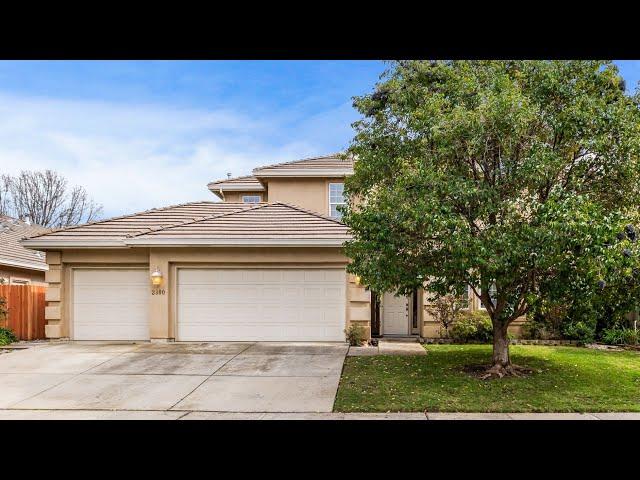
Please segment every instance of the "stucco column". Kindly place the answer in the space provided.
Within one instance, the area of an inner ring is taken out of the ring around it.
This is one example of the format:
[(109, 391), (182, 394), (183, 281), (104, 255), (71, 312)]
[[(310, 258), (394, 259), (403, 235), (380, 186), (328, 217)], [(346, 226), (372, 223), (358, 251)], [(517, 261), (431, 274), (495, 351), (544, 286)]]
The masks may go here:
[(371, 293), (362, 285), (357, 285), (355, 275), (347, 274), (347, 306), (348, 316), (347, 327), (352, 324), (360, 325), (364, 328), (367, 339), (371, 339)]
[(173, 339), (173, 333), (169, 323), (170, 293), (172, 285), (171, 275), (168, 258), (160, 252), (151, 249), (149, 256), (149, 268), (151, 274), (157, 267), (163, 275), (162, 284), (158, 287), (152, 286), (149, 279), (149, 318), (150, 340), (165, 340)]
[(61, 253), (56, 251), (49, 251), (46, 255), (46, 260), (50, 269), (45, 272), (45, 281), (49, 283), (45, 295), (46, 306), (45, 309), (45, 318), (46, 322), (45, 329), (45, 336), (52, 339), (61, 338), (69, 335), (68, 330), (68, 318), (66, 321), (67, 328), (64, 328), (62, 312), (63, 307), (62, 300), (62, 280), (63, 266)]

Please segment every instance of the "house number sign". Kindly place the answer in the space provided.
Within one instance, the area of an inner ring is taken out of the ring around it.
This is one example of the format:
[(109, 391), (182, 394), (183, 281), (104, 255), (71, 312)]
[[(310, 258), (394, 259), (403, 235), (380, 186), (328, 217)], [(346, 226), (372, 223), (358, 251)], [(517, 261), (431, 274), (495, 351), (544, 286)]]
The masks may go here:
[(165, 295), (165, 289), (152, 289), (152, 295)]

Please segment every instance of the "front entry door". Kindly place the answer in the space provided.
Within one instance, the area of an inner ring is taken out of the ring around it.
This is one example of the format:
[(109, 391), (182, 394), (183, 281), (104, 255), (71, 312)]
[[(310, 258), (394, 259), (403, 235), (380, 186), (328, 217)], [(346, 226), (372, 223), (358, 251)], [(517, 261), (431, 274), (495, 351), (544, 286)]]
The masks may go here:
[(407, 296), (400, 296), (396, 297), (393, 293), (385, 292), (383, 296), (382, 310), (383, 310), (382, 318), (383, 330), (383, 335), (409, 335), (409, 300)]

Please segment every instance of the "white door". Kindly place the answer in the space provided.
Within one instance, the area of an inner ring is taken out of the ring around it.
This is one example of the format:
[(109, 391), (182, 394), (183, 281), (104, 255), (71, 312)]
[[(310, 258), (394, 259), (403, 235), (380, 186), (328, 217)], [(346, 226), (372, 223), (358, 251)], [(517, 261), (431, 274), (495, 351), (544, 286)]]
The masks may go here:
[(73, 340), (149, 340), (149, 331), (148, 311), (150, 288), (149, 270), (145, 269), (74, 269), (73, 274)]
[(346, 273), (344, 269), (284, 269), (251, 268), (247, 269), (179, 269), (177, 293), (177, 340), (184, 341), (344, 341), (346, 282)]
[(402, 296), (396, 297), (393, 293), (385, 292), (383, 296), (382, 309), (382, 313), (383, 335), (409, 335), (408, 296)]

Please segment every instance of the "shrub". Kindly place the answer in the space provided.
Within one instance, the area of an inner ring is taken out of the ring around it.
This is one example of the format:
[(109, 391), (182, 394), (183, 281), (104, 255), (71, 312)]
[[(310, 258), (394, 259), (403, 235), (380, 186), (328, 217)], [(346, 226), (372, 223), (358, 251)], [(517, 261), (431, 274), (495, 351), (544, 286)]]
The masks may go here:
[(577, 340), (580, 344), (592, 343), (595, 339), (596, 323), (595, 318), (593, 321), (583, 320), (571, 321), (566, 324), (563, 329), (563, 336), (568, 339)]
[(451, 294), (437, 298), (426, 310), (440, 325), (440, 337), (449, 337), (449, 331), (451, 327), (461, 316), (463, 304), (459, 298)]
[(1, 327), (0, 328), (0, 346), (7, 345), (17, 341), (17, 338), (13, 332), (7, 328)]
[(543, 340), (558, 339), (562, 339), (562, 331), (561, 327), (567, 315), (567, 308), (550, 302), (541, 302), (536, 309), (531, 312), (523, 326), (522, 334), (525, 339)]
[(478, 311), (466, 312), (461, 313), (460, 318), (455, 322), (451, 328), (451, 337), (458, 342), (467, 342), (472, 341), (491, 342), (493, 337), (493, 329), (491, 321), (487, 313)]
[(345, 330), (346, 340), (351, 346), (361, 346), (366, 339), (365, 333), (365, 329), (361, 326), (356, 324), (352, 324)]
[(615, 345), (623, 344), (626, 345), (638, 345), (640, 338), (637, 331), (633, 329), (616, 326), (612, 328), (604, 329), (602, 333), (602, 339), (603, 343)]

